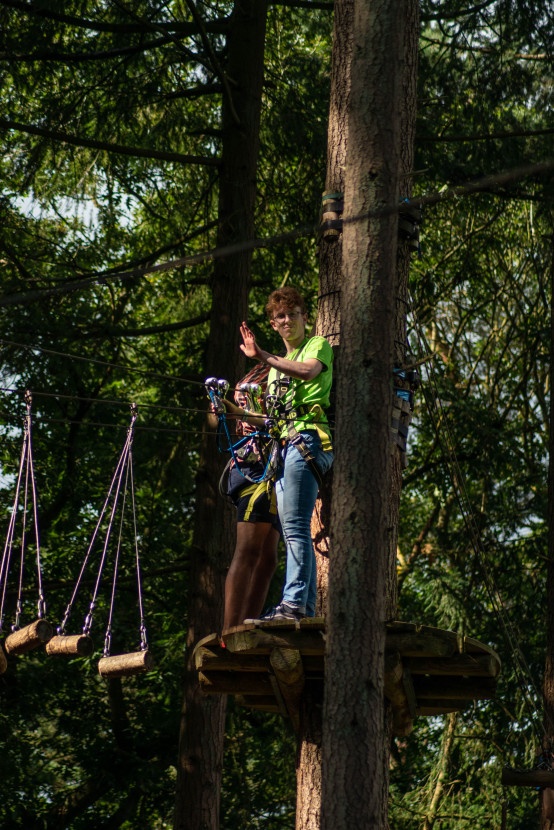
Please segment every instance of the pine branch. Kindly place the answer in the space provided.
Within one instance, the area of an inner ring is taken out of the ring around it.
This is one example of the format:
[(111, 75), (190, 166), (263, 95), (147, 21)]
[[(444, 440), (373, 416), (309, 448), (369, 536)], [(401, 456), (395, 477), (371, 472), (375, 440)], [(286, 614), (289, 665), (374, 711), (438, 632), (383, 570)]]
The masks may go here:
[(496, 4), (497, 0), (486, 0), (486, 1), (478, 5), (467, 8), (463, 8), (464, 4), (462, 3), (457, 11), (447, 14), (444, 11), (440, 10), (433, 14), (426, 15), (422, 14), (420, 18), (422, 22), (437, 20), (443, 21), (450, 20), (456, 20), (464, 16), (470, 15), (483, 9)]
[(135, 55), (150, 49), (157, 48), (173, 41), (172, 36), (164, 36), (152, 41), (134, 46), (130, 46), (95, 52), (57, 52), (53, 50), (43, 50), (32, 53), (24, 54), (13, 53), (8, 51), (0, 52), (0, 60), (23, 62), (46, 61), (55, 61), (65, 63), (104, 60), (117, 57)]
[(429, 143), (437, 143), (442, 142), (447, 143), (477, 141), (481, 141), (493, 139), (499, 139), (523, 137), (528, 137), (553, 134), (554, 128), (543, 128), (545, 129), (533, 130), (501, 131), (493, 133), (485, 133), (462, 136), (455, 136), (451, 135), (430, 137), (426, 136), (417, 137), (419, 141)]
[[(117, 327), (103, 326), (102, 331), (111, 336), (120, 337), (140, 337), (155, 334), (181, 330), (193, 327), (208, 321), (210, 317), (210, 313), (206, 312), (197, 316), (184, 321), (169, 323), (163, 325), (146, 327), (134, 329), (128, 329)], [(84, 337), (91, 336), (96, 338), (99, 332), (89, 332), (88, 335), (81, 335)]]
[(194, 164), (210, 166), (220, 166), (220, 159), (143, 148), (133, 147), (76, 136), (57, 130), (52, 130), (25, 124), (18, 122), (0, 118), (0, 129), (14, 130), (78, 146), (101, 150), (116, 154), (176, 162), (186, 164)]
[(333, 12), (334, 8), (334, 3), (332, 2), (310, 2), (310, 0), (269, 0), (268, 5), (273, 6), (283, 6), (297, 8), (314, 9)]
[[(151, 31), (152, 26), (181, 35), (190, 36), (198, 34), (197, 28), (194, 24), (178, 22), (157, 22), (153, 24), (130, 23), (122, 24), (101, 22), (53, 11), (45, 8), (39, 8), (21, 0), (0, 0), (0, 6), (16, 9), (32, 15), (65, 23), (77, 27), (100, 32), (120, 33), (124, 34)], [(225, 34), (228, 30), (228, 23), (226, 19), (220, 19), (205, 24), (207, 31), (216, 34)]]

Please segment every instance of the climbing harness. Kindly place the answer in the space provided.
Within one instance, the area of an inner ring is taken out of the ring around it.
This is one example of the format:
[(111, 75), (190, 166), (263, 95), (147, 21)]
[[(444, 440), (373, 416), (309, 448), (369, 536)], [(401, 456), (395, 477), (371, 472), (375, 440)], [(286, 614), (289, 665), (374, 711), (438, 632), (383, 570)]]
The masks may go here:
[[(315, 458), (305, 441), (301, 433), (295, 427), (296, 422), (306, 420), (306, 428), (317, 433), (321, 441), (322, 450), (326, 452), (332, 449), (330, 434), (320, 425), (325, 419), (325, 412), (320, 403), (304, 404), (294, 404), (296, 380), (277, 371), (276, 377), (269, 386), (266, 398), (266, 406), (268, 414), (268, 430), (277, 438), (281, 438), (282, 445), (290, 445), (296, 448), (312, 472), (320, 487), (323, 479)], [(311, 340), (309, 337), (302, 346), (294, 359), (298, 360)], [(287, 434), (286, 440), (281, 437), (285, 429)]]
[[(25, 653), (48, 641), (52, 635), (52, 627), (45, 618), (46, 604), (43, 591), (38, 524), (37, 492), (34, 471), (31, 434), (32, 426), (32, 394), (30, 390), (26, 390), (24, 397), (27, 409), (24, 419), (24, 427), (23, 442), (16, 484), (16, 490), (0, 567), (0, 632), (4, 621), (8, 576), (13, 552), (15, 528), (20, 499), (21, 486), (23, 481), (22, 524), (18, 591), (15, 610), (15, 620), (4, 643), (4, 648), (7, 653), (16, 655)], [(29, 490), (32, 498), (32, 510), (36, 555), (38, 595), (38, 619), (32, 623), (20, 628), (23, 611), (22, 596), (23, 592), (25, 556), (27, 544), (27, 520), (29, 505)], [(0, 651), (0, 673), (6, 669), (5, 654)]]
[[(83, 562), (73, 593), (55, 637), (48, 643), (47, 652), (51, 655), (66, 655), (89, 656), (93, 649), (91, 633), (103, 569), (106, 563), (110, 539), (120, 500), (119, 515), (119, 532), (115, 547), (111, 595), (102, 657), (97, 664), (102, 677), (122, 677), (149, 671), (154, 667), (154, 659), (148, 647), (142, 596), (140, 562), (137, 533), (136, 511), (132, 456), (132, 446), (135, 424), (138, 414), (138, 406), (131, 404), (131, 420), (124, 445), (115, 469), (110, 486)], [(111, 656), (112, 623), (116, 592), (116, 586), (121, 556), (125, 511), (128, 493), (130, 493), (139, 612), (140, 647), (138, 651)], [(65, 630), (96, 540), (110, 501), (112, 501), (106, 532), (96, 579), (87, 615), (80, 635), (66, 635)]]

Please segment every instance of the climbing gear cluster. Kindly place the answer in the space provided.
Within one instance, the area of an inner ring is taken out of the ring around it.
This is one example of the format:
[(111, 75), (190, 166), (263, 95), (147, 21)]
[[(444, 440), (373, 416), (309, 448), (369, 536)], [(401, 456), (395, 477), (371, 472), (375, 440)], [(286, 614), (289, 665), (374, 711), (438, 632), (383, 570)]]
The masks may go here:
[[(205, 380), (204, 384), (214, 412), (218, 417), (217, 430), (218, 449), (222, 452), (229, 452), (231, 457), (220, 479), (220, 492), (224, 491), (223, 483), (233, 463), (242, 477), (247, 481), (253, 483), (260, 483), (274, 478), (279, 461), (279, 447), (274, 435), (267, 431), (260, 430), (246, 435), (234, 442), (231, 436), (226, 415), (227, 411), (224, 401), (230, 384), (227, 380), (210, 377)], [(255, 415), (263, 415), (261, 384), (245, 382), (238, 387), (245, 396), (248, 403), (248, 411)], [(244, 453), (250, 453), (252, 444), (263, 463), (263, 472), (257, 476), (252, 476), (243, 471), (241, 462), (245, 458)], [(269, 419), (265, 418), (265, 425), (269, 426)]]
[(396, 384), (394, 388), (393, 405), (391, 426), (394, 444), (400, 448), (402, 469), (407, 466), (407, 443), (408, 431), (412, 418), (415, 392), (420, 384), (420, 378), (416, 369), (396, 367), (394, 373)]

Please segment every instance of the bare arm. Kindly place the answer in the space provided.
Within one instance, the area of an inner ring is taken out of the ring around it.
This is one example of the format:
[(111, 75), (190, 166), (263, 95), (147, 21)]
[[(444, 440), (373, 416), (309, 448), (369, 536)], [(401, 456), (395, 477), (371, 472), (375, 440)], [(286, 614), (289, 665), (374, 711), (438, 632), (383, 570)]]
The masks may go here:
[(292, 361), (285, 358), (274, 355), (261, 349), (256, 342), (254, 335), (244, 321), (240, 328), (243, 339), (243, 343), (240, 347), (245, 354), (249, 357), (254, 358), (270, 366), (285, 375), (305, 381), (311, 380), (319, 375), (324, 368), (324, 364), (316, 358), (310, 358), (305, 361)]
[[(237, 406), (227, 399), (221, 399), (226, 409), (227, 414), (231, 416), (235, 420), (239, 420), (248, 424), (258, 429), (263, 429), (265, 426), (265, 416), (256, 416)], [(213, 404), (212, 406), (212, 411), (208, 413), (208, 423), (210, 427), (215, 429), (217, 427), (218, 419), (213, 409)]]

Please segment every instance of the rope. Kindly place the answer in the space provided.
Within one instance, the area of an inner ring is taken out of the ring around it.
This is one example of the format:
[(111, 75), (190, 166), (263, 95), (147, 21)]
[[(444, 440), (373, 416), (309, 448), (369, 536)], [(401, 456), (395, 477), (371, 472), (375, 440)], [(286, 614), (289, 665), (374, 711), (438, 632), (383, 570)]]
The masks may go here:
[(30, 346), (30, 345), (0, 338), (0, 343), (4, 345), (8, 345), (20, 348), (72, 359), (129, 372), (156, 379), (166, 380), (203, 386), (202, 382), (190, 378), (186, 378), (162, 374), (127, 366), (123, 364), (109, 362), (78, 355), (63, 352), (38, 346)]
[(32, 395), (29, 389), (25, 393), (26, 413), (24, 420), (23, 441), (13, 506), (9, 522), (0, 571), (0, 582), (2, 586), (2, 593), (0, 603), (0, 631), (2, 630), (7, 582), (13, 547), (15, 524), (20, 497), (23, 470), (25, 470), (23, 504), (20, 565), (14, 624), (11, 631), (19, 630), (22, 611), (22, 603), (26, 546), (29, 485), (31, 486), (36, 554), (38, 594), (38, 616), (41, 620), (45, 613), (45, 601), (43, 592), (38, 524), (38, 503), (34, 470), (31, 435), (32, 427), (31, 409), (32, 405)]
[[(132, 427), (128, 427), (127, 435), (125, 443), (118, 460), (110, 485), (109, 489), (92, 536), (76, 582), (72, 596), (67, 606), (61, 623), (57, 630), (58, 634), (64, 634), (67, 623), (71, 614), (76, 597), (80, 587), (81, 581), (89, 560), (103, 518), (123, 462), (127, 454), (130, 436), (129, 432)], [(92, 624), (92, 615), (95, 608), (92, 602), (86, 619), (82, 633), (87, 634)], [(98, 578), (95, 590), (97, 593), (98, 585)]]
[[(107, 283), (110, 278), (121, 280), (143, 278), (149, 274), (160, 273), (207, 261), (226, 258), (243, 252), (269, 248), (291, 242), (302, 237), (317, 236), (320, 231), (320, 225), (309, 224), (272, 237), (247, 240), (219, 247), (175, 260), (159, 264), (106, 275), (102, 277), (94, 276), (77, 280), (76, 282), (52, 288), (29, 292), (25, 294), (5, 295), (0, 298), (0, 306), (7, 306), (33, 302), (51, 296)], [(343, 219), (343, 226), (377, 217), (391, 215), (411, 207), (424, 207), (485, 191), (497, 190), (501, 187), (531, 176), (549, 175), (554, 169), (554, 158), (549, 158), (542, 162), (523, 165), (490, 175), (433, 193), (425, 194), (398, 205), (377, 208), (352, 217)]]

